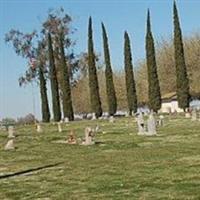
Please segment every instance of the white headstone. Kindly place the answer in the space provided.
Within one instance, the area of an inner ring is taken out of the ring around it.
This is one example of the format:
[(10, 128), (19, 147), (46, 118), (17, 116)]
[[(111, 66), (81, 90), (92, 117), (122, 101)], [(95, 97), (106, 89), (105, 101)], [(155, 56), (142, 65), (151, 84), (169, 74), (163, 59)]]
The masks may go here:
[(42, 128), (40, 124), (37, 124), (36, 127), (37, 132), (40, 133), (42, 132)]
[(158, 124), (159, 126), (163, 126), (164, 124), (164, 116), (162, 115), (159, 116)]
[(99, 126), (97, 125), (96, 125), (95, 130), (96, 134), (99, 130)]
[(94, 112), (92, 115), (92, 120), (96, 120), (96, 114)]
[(112, 123), (116, 122), (115, 121), (114, 117), (112, 116), (109, 117), (109, 122)]
[(67, 117), (65, 117), (64, 120), (65, 123), (68, 123), (69, 122), (69, 118)]
[(10, 139), (7, 143), (4, 148), (4, 150), (14, 150), (15, 149), (14, 144), (14, 140), (12, 139)]
[(144, 116), (148, 116), (148, 112), (144, 112)]
[(106, 115), (104, 116), (103, 117), (104, 120), (108, 120), (108, 116)]
[(90, 145), (94, 144), (94, 140), (93, 142), (92, 139), (94, 135), (94, 132), (93, 134), (92, 128), (88, 127), (86, 127), (85, 130), (85, 141), (81, 144), (86, 145)]
[(185, 113), (185, 118), (190, 118), (191, 116), (192, 115), (188, 112)]
[(154, 117), (153, 113), (150, 113), (149, 117), (147, 121), (147, 131), (146, 135), (152, 136), (150, 135), (156, 135), (156, 121)]
[(198, 110), (198, 119), (200, 122), (200, 110)]
[(200, 122), (200, 110), (197, 110), (197, 120), (199, 120)]
[(125, 117), (129, 117), (130, 116), (128, 111), (127, 113), (126, 111), (125, 116)]
[(59, 122), (57, 123), (58, 127), (58, 132), (62, 132), (62, 130), (61, 123)]
[(143, 115), (140, 111), (139, 115), (136, 116), (137, 125), (138, 127), (138, 135), (145, 135), (145, 127)]
[(8, 138), (14, 138), (15, 137), (14, 132), (14, 127), (13, 126), (9, 126), (8, 129)]
[(197, 114), (196, 109), (193, 109), (191, 114), (192, 114), (191, 120), (194, 121), (198, 120), (197, 119)]

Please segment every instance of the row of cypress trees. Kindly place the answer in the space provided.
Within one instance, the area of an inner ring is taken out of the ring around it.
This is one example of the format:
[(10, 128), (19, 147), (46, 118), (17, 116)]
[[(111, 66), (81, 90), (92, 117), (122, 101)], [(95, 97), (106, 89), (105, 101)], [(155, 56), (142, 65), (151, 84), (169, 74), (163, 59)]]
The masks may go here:
[[(177, 6), (175, 0), (173, 6), (174, 39), (174, 57), (176, 69), (176, 91), (178, 103), (179, 107), (183, 109), (185, 111), (189, 106), (190, 97), (189, 90), (189, 81), (187, 73), (186, 65), (185, 60), (183, 42), (182, 37), (182, 33), (179, 20)], [(153, 35), (152, 34), (151, 30), (150, 17), (150, 13), (148, 9), (147, 19), (147, 23), (146, 46), (146, 58), (147, 64), (148, 78), (148, 82), (149, 90), (148, 88), (149, 95), (148, 93), (149, 99), (149, 108), (157, 112), (161, 107), (161, 95), (158, 76), (157, 72), (157, 68), (155, 52)]]
[[(179, 107), (185, 110), (189, 105), (189, 83), (187, 75), (181, 31), (176, 4), (174, 1), (173, 14), (174, 12), (174, 47), (175, 51), (174, 53), (177, 81), (177, 92)], [(153, 35), (151, 30), (150, 13), (148, 9), (147, 16), (146, 39), (146, 61), (148, 77), (148, 84), (149, 108), (156, 112), (161, 108), (161, 95), (158, 75), (157, 70), (156, 58)], [(93, 40), (92, 19), (90, 16), (88, 27), (88, 61), (89, 83), (90, 92), (91, 110), (95, 114), (98, 119), (102, 114), (102, 109), (99, 91), (97, 72), (95, 64), (95, 56)], [(128, 33), (125, 30), (124, 37), (124, 64), (128, 111), (131, 116), (133, 112), (137, 112), (137, 99), (132, 60), (130, 40)], [(61, 79), (60, 86), (62, 93), (62, 104), (64, 117), (68, 117), (69, 120), (74, 120), (74, 116), (72, 103), (69, 74), (65, 58), (64, 47), (63, 40), (64, 36), (61, 31), (59, 38), (60, 62), (60, 71)], [(113, 74), (111, 64), (108, 39), (104, 24), (102, 22), (102, 33), (104, 53), (105, 67), (106, 89), (109, 116), (113, 116), (117, 110), (117, 101), (113, 78)], [(55, 121), (61, 121), (61, 108), (59, 94), (59, 87), (58, 82), (51, 36), (49, 32), (48, 37), (49, 63), (50, 67), (50, 74), (52, 98), (52, 102), (54, 118)], [(50, 118), (50, 114), (48, 104), (44, 105), (47, 100), (46, 89), (46, 83), (41, 70), (39, 70), (39, 73), (41, 81), (41, 87), (43, 87), (42, 102), (43, 121), (48, 122)]]
[[(89, 79), (90, 97), (91, 105), (91, 109), (93, 113), (95, 113), (96, 117), (100, 117), (102, 114), (101, 102), (99, 92), (98, 80), (96, 71), (95, 62), (94, 46), (93, 45), (92, 20), (90, 16), (89, 20), (88, 31), (88, 59)], [(136, 113), (137, 109), (137, 100), (135, 83), (133, 71), (132, 59), (130, 43), (130, 40), (127, 32), (125, 32), (124, 37), (124, 64), (126, 77), (125, 79), (126, 83), (127, 95), (127, 100), (128, 104), (129, 114), (132, 115), (132, 112)], [(117, 100), (116, 95), (113, 78), (113, 74), (111, 65), (109, 47), (108, 43), (108, 39), (105, 27), (103, 23), (102, 24), (102, 33), (104, 53), (105, 67), (106, 89), (107, 98), (108, 106), (108, 112), (110, 116), (112, 116), (116, 113), (117, 109)]]
[[(175, 51), (174, 56), (175, 60), (176, 70), (177, 89), (176, 89), (179, 107), (185, 109), (189, 107), (189, 83), (187, 75), (187, 71), (185, 62), (184, 53), (181, 30), (175, 0), (174, 2), (173, 14), (174, 16), (174, 47)], [(161, 94), (159, 80), (157, 70), (156, 56), (153, 35), (151, 29), (150, 15), (150, 11), (148, 9), (147, 16), (146, 39), (146, 61), (148, 77), (148, 92), (149, 100), (148, 104), (150, 109), (156, 112), (161, 108)], [(93, 43), (92, 34), (92, 20), (90, 16), (89, 20), (88, 35), (88, 54), (89, 80), (90, 94), (91, 106), (92, 110), (98, 118), (102, 114), (101, 101), (100, 101), (98, 81), (95, 64), (95, 59)], [(130, 40), (127, 32), (125, 30), (124, 37), (124, 59), (125, 77), (127, 96), (127, 100), (129, 115), (137, 111), (137, 99), (133, 68), (131, 51)], [(106, 84), (106, 89), (108, 105), (108, 111), (111, 116), (115, 114), (117, 110), (117, 102), (115, 90), (113, 80), (113, 76), (110, 58), (108, 40), (105, 27), (103, 23), (102, 24), (103, 43), (104, 49), (105, 70)]]

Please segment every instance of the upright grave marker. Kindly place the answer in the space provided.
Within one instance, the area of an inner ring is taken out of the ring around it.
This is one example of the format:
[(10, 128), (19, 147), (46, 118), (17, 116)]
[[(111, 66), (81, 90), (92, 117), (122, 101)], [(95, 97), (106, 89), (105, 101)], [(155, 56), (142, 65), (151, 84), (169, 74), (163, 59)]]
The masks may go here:
[(156, 122), (155, 118), (153, 114), (153, 112), (151, 112), (147, 121), (147, 134), (145, 135), (151, 136), (152, 135), (156, 135)]
[(10, 139), (6, 144), (4, 148), (4, 150), (14, 150), (15, 148), (14, 144), (14, 140), (12, 139)]
[(14, 127), (13, 126), (9, 126), (8, 129), (8, 138), (14, 138), (15, 137), (14, 132)]
[(136, 118), (138, 129), (138, 135), (145, 135), (145, 125), (143, 115), (141, 112), (136, 116)]
[(93, 141), (94, 133), (92, 130), (92, 128), (88, 127), (86, 127), (85, 130), (85, 141), (81, 144), (86, 145), (92, 145), (96, 143)]
[(42, 132), (42, 128), (40, 124), (37, 124), (36, 127), (37, 132), (40, 133)]

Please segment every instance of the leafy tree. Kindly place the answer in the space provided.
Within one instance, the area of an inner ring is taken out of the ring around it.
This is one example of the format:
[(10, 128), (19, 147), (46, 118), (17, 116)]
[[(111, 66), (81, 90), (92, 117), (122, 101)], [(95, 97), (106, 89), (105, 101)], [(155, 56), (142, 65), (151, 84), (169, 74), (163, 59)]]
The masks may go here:
[(95, 61), (95, 57), (93, 44), (92, 27), (92, 19), (90, 16), (89, 20), (88, 31), (88, 59), (89, 77), (89, 82), (90, 94), (91, 108), (92, 112), (94, 112), (96, 116), (96, 117), (100, 117), (102, 114), (101, 102), (99, 92), (98, 80), (96, 70)]
[(185, 61), (183, 44), (182, 39), (182, 33), (179, 20), (178, 13), (175, 1), (174, 2), (173, 10), (174, 16), (174, 46), (175, 52), (174, 57), (175, 55), (176, 76), (177, 96), (179, 107), (185, 110), (185, 109), (189, 107), (189, 97), (190, 99), (189, 90), (189, 83)]
[(130, 40), (127, 32), (125, 30), (124, 37), (124, 58), (125, 76), (126, 84), (127, 98), (129, 113), (129, 115), (132, 115), (132, 112), (137, 112), (137, 98), (135, 84), (134, 76), (133, 72), (132, 57), (131, 53)]
[(116, 96), (113, 79), (113, 74), (111, 66), (110, 57), (109, 49), (108, 40), (105, 27), (103, 23), (102, 24), (102, 33), (103, 37), (104, 55), (105, 62), (106, 68), (105, 68), (106, 86), (107, 97), (108, 107), (108, 112), (111, 116), (115, 114), (117, 110), (117, 101)]
[[(70, 82), (71, 86), (75, 85), (77, 81), (77, 75), (76, 75), (79, 71), (78, 61), (77, 58), (73, 52), (73, 48), (75, 44), (75, 42), (71, 40), (71, 35), (76, 30), (71, 27), (72, 18), (67, 14), (65, 12), (63, 8), (55, 10), (50, 10), (47, 17), (42, 24), (42, 29), (25, 34), (17, 30), (12, 30), (6, 34), (6, 42), (12, 42), (14, 48), (17, 54), (27, 59), (29, 63), (28, 68), (23, 76), (19, 78), (20, 86), (38, 79), (40, 84), (42, 76), (40, 76), (42, 71), (44, 72), (44, 78), (45, 82), (50, 76), (48, 76), (49, 71), (48, 70), (48, 37), (45, 37), (50, 33), (51, 35), (52, 43), (55, 67), (58, 81), (60, 84), (60, 96), (62, 100), (63, 94), (62, 87), (61, 89), (62, 76), (60, 72), (61, 67), (60, 66), (62, 62), (61, 59), (61, 54), (59, 40), (59, 36), (62, 30), (63, 34), (63, 44), (65, 51), (67, 48), (66, 63), (69, 72)], [(40, 53), (38, 53), (38, 47), (41, 42), (43, 43), (43, 49), (40, 50)], [(41, 97), (41, 102), (42, 106), (45, 105), (43, 101), (48, 95)], [(39, 87), (45, 91), (40, 91), (41, 95), (45, 94), (46, 90), (42, 87)], [(39, 70), (42, 62), (43, 70)], [(42, 61), (38, 56), (42, 54)], [(42, 111), (47, 110), (42, 107)], [(45, 118), (43, 121), (47, 121)], [(41, 114), (44, 116), (44, 113)]]
[(23, 125), (26, 124), (34, 124), (35, 122), (39, 122), (38, 121), (33, 114), (30, 113), (28, 114), (24, 117), (17, 118), (17, 124)]
[(38, 79), (40, 84), (41, 103), (42, 119), (45, 122), (49, 122), (50, 118), (50, 114), (49, 109), (47, 93), (46, 82), (45, 73), (46, 75), (45, 57), (45, 53), (43, 45), (44, 41), (45, 40), (39, 41), (37, 32), (36, 31), (30, 32), (32, 33), (25, 34), (17, 30), (12, 29), (12, 30), (7, 33), (5, 39), (6, 42), (12, 44), (17, 55), (21, 56), (26, 59), (28, 60), (28, 68), (25, 73), (24, 75), (19, 78), (19, 82), (20, 86), (31, 82)]
[(149, 105), (150, 109), (151, 109), (156, 112), (161, 108), (161, 97), (159, 81), (157, 73), (157, 67), (155, 54), (154, 41), (153, 36), (151, 30), (150, 17), (150, 13), (148, 9), (147, 18), (147, 24), (146, 43), (146, 59), (148, 78), (148, 87)]
[(2, 124), (7, 125), (14, 125), (16, 122), (16, 120), (12, 118), (3, 118), (1, 122)]
[(64, 117), (68, 117), (69, 120), (74, 120), (74, 116), (72, 104), (71, 94), (71, 90), (69, 76), (69, 72), (66, 63), (64, 48), (63, 39), (63, 35), (64, 34), (60, 33), (60, 46), (61, 62), (60, 66), (61, 78), (61, 85), (63, 97), (62, 100), (63, 103)]
[(48, 45), (49, 57), (49, 61), (50, 79), (51, 83), (52, 101), (53, 111), (54, 117), (54, 121), (60, 121), (61, 119), (60, 101), (59, 96), (58, 83), (57, 78), (57, 74), (55, 65), (54, 56), (53, 50), (51, 36), (49, 32), (48, 37)]
[[(62, 81), (62, 76), (60, 71), (62, 68), (60, 66), (62, 62), (61, 60), (60, 39), (60, 34), (64, 35), (63, 36), (63, 47), (65, 51), (66, 49), (67, 54), (65, 55), (70, 78), (70, 82), (72, 85), (75, 84), (77, 76), (75, 74), (79, 71), (78, 60), (74, 53), (73, 52), (73, 48), (75, 44), (75, 42), (71, 39), (71, 35), (75, 33), (76, 29), (75, 29), (71, 26), (72, 20), (71, 16), (65, 13), (64, 9), (61, 7), (60, 9), (54, 10), (50, 10), (48, 14), (47, 19), (43, 22), (42, 27), (41, 33), (46, 36), (49, 32), (51, 34), (52, 44), (54, 51), (54, 57), (57, 74), (57, 78), (60, 86)], [(60, 88), (61, 90), (61, 98), (62, 96), (62, 88)]]
[[(71, 34), (73, 34), (75, 30), (71, 26), (72, 19), (69, 15), (65, 13), (63, 7), (58, 10), (54, 11), (54, 10), (50, 11), (46, 20), (43, 24), (43, 31), (42, 29), (43, 34), (51, 33), (54, 58), (57, 75), (58, 85), (60, 93), (60, 98), (62, 102), (62, 105), (64, 117), (68, 117), (70, 121), (74, 119), (72, 103), (71, 92), (71, 87), (75, 86), (77, 81), (77, 75), (80, 70), (78, 65), (79, 61), (73, 52), (73, 47), (75, 44), (75, 42), (71, 40)], [(65, 56), (65, 51), (67, 53)]]

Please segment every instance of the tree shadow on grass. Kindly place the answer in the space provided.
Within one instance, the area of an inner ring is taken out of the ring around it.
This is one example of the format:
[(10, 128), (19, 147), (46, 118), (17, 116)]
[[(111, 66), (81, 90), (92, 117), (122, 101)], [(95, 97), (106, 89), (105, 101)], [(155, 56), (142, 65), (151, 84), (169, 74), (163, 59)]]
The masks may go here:
[(9, 174), (2, 175), (1, 174), (0, 179), (4, 179), (12, 177), (21, 175), (32, 172), (37, 171), (48, 168), (54, 167), (64, 163), (65, 162), (57, 162), (59, 163), (51, 164), (35, 168), (31, 168), (31, 169), (24, 170), (17, 172)]

